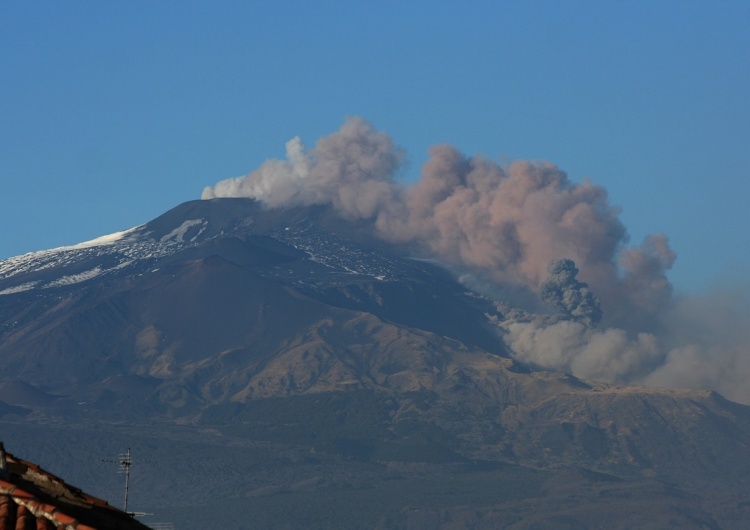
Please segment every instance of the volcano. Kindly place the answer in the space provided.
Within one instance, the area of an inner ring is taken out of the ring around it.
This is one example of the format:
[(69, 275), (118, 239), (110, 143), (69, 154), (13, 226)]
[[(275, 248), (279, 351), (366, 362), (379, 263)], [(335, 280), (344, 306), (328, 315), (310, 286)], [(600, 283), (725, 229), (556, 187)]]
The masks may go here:
[(169, 514), (180, 528), (594, 528), (742, 528), (750, 516), (750, 409), (709, 391), (617, 386), (523, 365), (512, 358), (497, 324), (510, 317), (508, 304), (471, 290), (455, 271), (375, 237), (366, 225), (344, 220), (324, 205), (269, 209), (253, 199), (225, 198), (188, 202), (139, 227), (74, 246), (27, 254), (0, 262), (0, 437), (21, 456), (29, 457), (102, 497), (110, 487), (79, 461), (59, 458), (60, 452), (94, 453), (119, 443), (155, 456), (139, 482), (144, 508)]

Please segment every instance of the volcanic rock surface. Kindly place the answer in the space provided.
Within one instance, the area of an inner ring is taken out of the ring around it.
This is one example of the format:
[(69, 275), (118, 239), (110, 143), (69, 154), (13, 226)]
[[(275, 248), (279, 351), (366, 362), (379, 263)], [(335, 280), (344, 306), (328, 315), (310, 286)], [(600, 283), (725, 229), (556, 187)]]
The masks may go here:
[[(297, 528), (591, 528), (601, 524), (614, 528), (742, 528), (750, 516), (750, 407), (735, 404), (712, 392), (614, 386), (523, 366), (510, 358), (496, 322), (506, 318), (496, 302), (474, 293), (438, 264), (405, 256), (402, 249), (378, 241), (362, 226), (340, 220), (324, 207), (267, 210), (251, 199), (218, 199), (185, 203), (143, 226), (75, 246), (33, 253), (0, 262), (0, 435), (16, 454), (32, 459), (101, 495), (113, 492), (81, 462), (58, 458), (60, 451), (105, 452), (119, 443), (158, 457), (137, 481), (145, 507), (171, 515), (180, 528), (224, 527)], [(26, 455), (12, 440), (36, 454)]]

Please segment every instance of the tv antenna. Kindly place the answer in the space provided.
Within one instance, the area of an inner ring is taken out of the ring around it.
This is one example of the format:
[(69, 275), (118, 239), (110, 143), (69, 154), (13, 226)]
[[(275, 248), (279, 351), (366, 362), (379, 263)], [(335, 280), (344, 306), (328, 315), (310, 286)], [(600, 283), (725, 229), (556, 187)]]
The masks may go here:
[[(133, 464), (130, 447), (126, 452), (119, 454), (117, 460), (109, 459), (100, 459), (100, 461), (118, 464), (118, 473), (125, 475), (125, 487), (124, 508), (124, 512), (133, 517), (139, 517), (153, 515), (152, 513), (142, 512), (128, 511), (129, 486), (130, 470)], [(172, 523), (153, 523), (151, 529), (166, 530), (174, 530), (174, 527)]]
[(118, 464), (118, 473), (125, 474), (125, 486), (124, 509), (125, 512), (131, 515), (146, 515), (139, 512), (128, 512), (129, 483), (130, 471), (132, 463), (131, 451), (129, 447), (126, 452), (119, 454), (117, 460), (107, 459), (102, 459), (102, 461)]

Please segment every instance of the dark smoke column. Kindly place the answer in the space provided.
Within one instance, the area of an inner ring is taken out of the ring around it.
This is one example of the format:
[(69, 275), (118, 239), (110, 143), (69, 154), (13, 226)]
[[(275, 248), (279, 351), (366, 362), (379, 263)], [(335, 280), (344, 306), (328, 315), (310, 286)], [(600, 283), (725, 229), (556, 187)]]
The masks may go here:
[(599, 299), (590, 291), (586, 283), (578, 281), (576, 277), (579, 271), (572, 260), (566, 259), (555, 259), (550, 261), (547, 268), (548, 277), (541, 287), (540, 292), (541, 299), (546, 303), (554, 307), (562, 313), (589, 326), (596, 326), (600, 320), (602, 315)]

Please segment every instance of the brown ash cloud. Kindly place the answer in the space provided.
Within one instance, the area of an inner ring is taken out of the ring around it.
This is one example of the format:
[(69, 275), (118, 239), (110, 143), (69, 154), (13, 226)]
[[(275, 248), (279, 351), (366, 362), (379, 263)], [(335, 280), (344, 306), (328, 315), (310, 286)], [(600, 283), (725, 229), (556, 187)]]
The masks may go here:
[[(396, 179), (406, 155), (385, 132), (379, 131), (360, 117), (349, 118), (337, 132), (318, 140), (313, 148), (307, 149), (298, 137), (288, 142), (286, 160), (268, 160), (246, 176), (225, 180), (203, 190), (203, 198), (246, 196), (259, 199), (272, 208), (313, 204), (330, 205), (345, 220), (369, 221), (374, 234), (385, 240), (410, 246), (415, 254), (432, 257), (465, 270), (502, 289), (546, 293), (547, 302), (569, 318), (552, 322), (544, 318), (523, 322), (505, 322), (502, 330), (515, 357), (543, 367), (570, 371), (581, 376), (620, 382), (664, 382), (675, 386), (696, 384), (681, 374), (684, 365), (694, 368), (712, 357), (701, 354), (711, 347), (687, 339), (681, 330), (686, 318), (677, 318), (682, 301), (675, 299), (667, 274), (677, 257), (664, 234), (649, 235), (640, 245), (631, 245), (618, 207), (610, 203), (606, 189), (588, 180), (574, 182), (553, 163), (536, 161), (516, 161), (504, 166), (479, 155), (469, 157), (450, 145), (434, 146), (415, 183), (407, 185)], [(750, 358), (747, 349), (723, 348), (725, 357)], [(549, 278), (549, 263), (567, 266), (560, 277)], [(713, 388), (723, 388), (717, 378), (700, 378), (700, 384)]]

